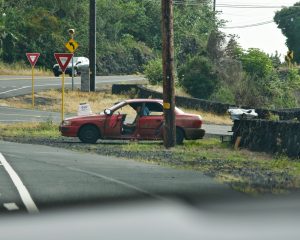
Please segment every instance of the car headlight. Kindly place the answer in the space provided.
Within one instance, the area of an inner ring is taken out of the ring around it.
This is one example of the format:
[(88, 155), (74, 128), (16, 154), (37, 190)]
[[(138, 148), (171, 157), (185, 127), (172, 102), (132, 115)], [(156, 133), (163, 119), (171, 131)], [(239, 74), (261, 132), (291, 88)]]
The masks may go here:
[(73, 122), (65, 120), (62, 122), (62, 126), (70, 126), (72, 123)]

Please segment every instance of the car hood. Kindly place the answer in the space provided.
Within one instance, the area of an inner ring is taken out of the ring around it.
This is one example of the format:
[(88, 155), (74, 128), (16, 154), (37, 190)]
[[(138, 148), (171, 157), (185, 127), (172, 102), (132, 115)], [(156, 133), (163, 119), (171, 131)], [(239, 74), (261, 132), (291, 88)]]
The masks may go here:
[(71, 117), (64, 119), (67, 121), (75, 121), (88, 120), (99, 119), (99, 117), (101, 118), (105, 118), (105, 114), (103, 113), (99, 113), (101, 114), (93, 114), (82, 116), (77, 116)]

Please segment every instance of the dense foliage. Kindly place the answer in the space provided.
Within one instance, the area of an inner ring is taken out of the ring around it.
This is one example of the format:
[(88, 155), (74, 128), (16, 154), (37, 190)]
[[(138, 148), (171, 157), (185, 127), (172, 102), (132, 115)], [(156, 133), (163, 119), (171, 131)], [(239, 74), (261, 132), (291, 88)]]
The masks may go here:
[(217, 77), (212, 62), (207, 58), (199, 56), (191, 58), (187, 60), (187, 63), (183, 65), (180, 69), (178, 73), (179, 78), (179, 82), (191, 95), (196, 96), (200, 96), (205, 99), (209, 98), (214, 91), (217, 85)]
[[(53, 53), (57, 52), (66, 51), (64, 45), (70, 37), (67, 31), (70, 27), (76, 29), (75, 39), (80, 45), (76, 55), (88, 56), (88, 47), (89, 1), (76, 0), (72, 1), (50, 0), (2, 0), (0, 27), (0, 39), (1, 49), (0, 56), (4, 62), (13, 63), (17, 61), (26, 60), (25, 52), (42, 52), (42, 57), (37, 64), (51, 68), (54, 62)], [(161, 10), (160, 1), (148, 0), (97, 0), (97, 70), (99, 74), (122, 73), (131, 73), (143, 71), (143, 65), (160, 55), (161, 51)], [(180, 5), (175, 5), (175, 41), (178, 63), (184, 63), (188, 55), (205, 51), (208, 36), (215, 23), (210, 4), (201, 4), (195, 7)]]
[(294, 51), (294, 57), (296, 62), (300, 64), (300, 44), (299, 46), (300, 38), (300, 15), (299, 13), (300, 1), (293, 6), (286, 8), (284, 8), (277, 12), (274, 18), (275, 21), (278, 26), (286, 37), (287, 38), (286, 42), (287, 46), (289, 49)]
[[(178, 84), (194, 97), (256, 107), (296, 107), (300, 79), (297, 70), (282, 70), (281, 64), (278, 54), (269, 56), (259, 49), (243, 49), (239, 46), (237, 36), (233, 35), (227, 36), (218, 29), (222, 24), (212, 10), (211, 2), (196, 0), (191, 4), (184, 0), (180, 0), (174, 7), (174, 26), (175, 60), (178, 76)], [(53, 52), (66, 52), (64, 45), (70, 38), (67, 29), (72, 28), (76, 29), (75, 39), (79, 44), (76, 56), (88, 56), (89, 8), (89, 1), (75, 0), (71, 1), (51, 0), (2, 0), (2, 7), (0, 11), (0, 57), (4, 63), (11, 63), (26, 61), (25, 52), (41, 52), (41, 57), (37, 64), (50, 69), (55, 62)], [(144, 72), (152, 84), (161, 84), (162, 77), (161, 54), (161, 8), (159, 0), (97, 0), (97, 74), (128, 74)], [(288, 47), (295, 52), (295, 60), (300, 62), (300, 48), (298, 44), (300, 40), (300, 16), (297, 12), (297, 8), (285, 8), (276, 13), (275, 20), (279, 27), (286, 36)], [(300, 7), (300, 2), (295, 5)]]

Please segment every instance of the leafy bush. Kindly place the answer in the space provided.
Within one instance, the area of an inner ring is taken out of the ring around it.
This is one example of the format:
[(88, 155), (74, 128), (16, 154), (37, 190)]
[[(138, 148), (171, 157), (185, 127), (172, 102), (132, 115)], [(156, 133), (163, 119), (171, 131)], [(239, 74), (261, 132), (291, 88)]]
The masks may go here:
[(266, 77), (272, 72), (273, 68), (273, 63), (272, 61), (267, 54), (258, 49), (252, 48), (250, 48), (246, 53), (242, 55), (241, 59), (243, 66), (244, 70), (249, 74), (253, 76), (256, 76), (260, 78), (264, 78)]
[(197, 98), (208, 99), (214, 91), (218, 83), (217, 76), (214, 69), (213, 65), (209, 59), (205, 57), (201, 56), (196, 56), (189, 59), (186, 64), (181, 67), (178, 72), (179, 82), (181, 85), (188, 93)]
[(144, 73), (150, 84), (154, 85), (162, 82), (163, 78), (162, 60), (161, 58), (157, 58), (152, 60), (151, 60), (143, 67), (145, 68)]
[(214, 92), (210, 98), (211, 100), (219, 102), (231, 104), (235, 104), (235, 98), (234, 94), (230, 88), (225, 86), (221, 86)]

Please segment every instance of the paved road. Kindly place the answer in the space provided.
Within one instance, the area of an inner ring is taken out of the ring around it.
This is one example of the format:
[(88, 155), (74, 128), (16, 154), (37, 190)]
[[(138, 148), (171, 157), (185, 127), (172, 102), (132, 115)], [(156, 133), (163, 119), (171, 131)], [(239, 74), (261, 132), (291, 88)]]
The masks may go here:
[(33, 213), (41, 211), (47, 207), (58, 206), (66, 204), (99, 201), (110, 199), (123, 199), (129, 197), (141, 197), (160, 198), (169, 194), (183, 193), (188, 194), (192, 193), (196, 195), (199, 194), (237, 194), (224, 185), (222, 185), (205, 176), (199, 172), (187, 170), (180, 170), (116, 158), (85, 153), (80, 153), (62, 149), (42, 146), (4, 142), (0, 141), (0, 212), (17, 212), (21, 211)]
[(49, 112), (36, 110), (22, 109), (3, 107), (0, 106), (0, 123), (6, 123), (27, 122), (42, 122), (50, 120), (57, 123), (61, 121), (61, 117), (60, 113), (54, 112)]
[[(31, 77), (17, 76), (0, 76), (0, 99), (5, 98), (28, 94), (31, 94), (31, 81), (32, 83)], [(144, 76), (130, 75), (124, 76), (96, 76), (96, 86), (100, 86), (102, 84), (107, 84), (125, 82), (134, 82), (145, 81)], [(35, 90), (38, 91), (49, 89), (61, 88), (61, 77), (35, 77)], [(70, 88), (72, 84), (72, 81), (70, 77), (66, 77), (65, 84), (66, 88)], [(76, 77), (74, 82), (76, 88), (80, 88), (80, 81), (81, 81), (80, 77)]]

